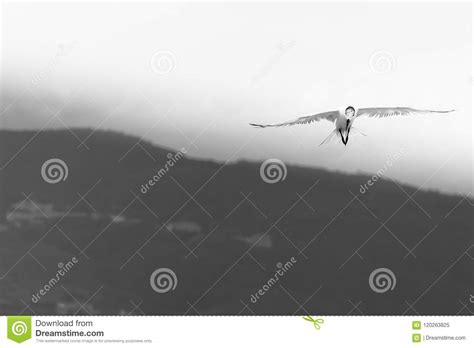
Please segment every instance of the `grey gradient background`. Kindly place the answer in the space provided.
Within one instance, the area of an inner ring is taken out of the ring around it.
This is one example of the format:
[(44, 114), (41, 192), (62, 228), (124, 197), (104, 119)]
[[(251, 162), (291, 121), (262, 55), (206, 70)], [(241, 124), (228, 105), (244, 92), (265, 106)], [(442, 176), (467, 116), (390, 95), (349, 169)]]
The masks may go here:
[[(247, 126), (248, 122), (271, 123), (351, 105), (358, 107), (385, 106), (409, 106), (422, 109), (457, 110), (455, 114), (379, 120), (359, 120), (357, 126), (369, 136), (350, 143), (350, 152), (338, 146), (318, 148), (319, 143), (330, 133), (332, 125), (325, 122), (309, 126), (263, 131), (239, 154), (239, 158), (260, 159), (276, 157), (290, 163), (354, 173), (359, 172), (372, 173), (403, 144), (405, 155), (387, 175), (404, 183), (421, 185), (428, 174), (438, 167), (441, 158), (454, 157), (426, 187), (446, 192), (470, 194), (472, 190), (471, 45), (471, 14), (469, 4), (442, 3), (414, 4), (381, 4), (301, 3), (297, 4), (233, 3), (97, 4), (97, 3), (6, 4), (3, 17), (2, 92), (6, 105), (27, 87), (42, 98), (54, 112), (74, 95), (72, 103), (62, 114), (63, 123), (71, 127), (86, 127), (117, 130), (140, 136), (147, 132), (145, 138), (162, 146), (177, 148), (199, 136), (199, 149), (190, 145), (190, 155), (199, 158), (225, 160), (236, 150), (239, 142), (254, 135), (256, 131)], [(49, 116), (48, 112), (34, 104), (35, 116), (2, 117), (1, 127), (10, 129), (39, 128)], [(154, 74), (150, 65), (153, 54), (161, 49), (173, 53), (172, 71), (164, 75)], [(151, 130), (159, 113), (167, 113), (170, 120)], [(382, 74), (375, 74), (372, 60), (378, 57)], [(59, 44), (67, 48), (64, 55), (58, 54)], [(114, 113), (104, 121), (102, 116), (114, 109)], [(55, 121), (50, 126), (64, 127), (62, 123)], [(151, 103), (143, 102), (144, 95)]]

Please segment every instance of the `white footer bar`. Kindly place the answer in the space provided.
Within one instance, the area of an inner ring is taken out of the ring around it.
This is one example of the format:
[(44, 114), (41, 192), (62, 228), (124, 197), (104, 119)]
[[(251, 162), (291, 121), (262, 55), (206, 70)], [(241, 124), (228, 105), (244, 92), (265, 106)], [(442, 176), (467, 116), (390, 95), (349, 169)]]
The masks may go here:
[(454, 316), (316, 316), (304, 317), (298, 316), (117, 316), (36, 316), (0, 317), (0, 347), (21, 346), (66, 347), (81, 345), (92, 347), (116, 346), (185, 347), (233, 347), (240, 348), (248, 346), (273, 347), (349, 347), (353, 346), (374, 347), (403, 347), (432, 346), (447, 347), (474, 346), (474, 317)]

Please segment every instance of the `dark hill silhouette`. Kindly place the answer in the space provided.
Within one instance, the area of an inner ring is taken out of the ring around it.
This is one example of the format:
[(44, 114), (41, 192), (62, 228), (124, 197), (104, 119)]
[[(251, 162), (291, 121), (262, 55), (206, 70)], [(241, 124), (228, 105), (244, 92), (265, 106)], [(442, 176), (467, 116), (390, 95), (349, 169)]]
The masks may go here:
[[(70, 312), (112, 314), (130, 312), (139, 303), (133, 314), (252, 314), (305, 314), (415, 314), (456, 314), (468, 300), (473, 287), (472, 271), (473, 241), (472, 204), (469, 198), (426, 191), (380, 179), (363, 194), (359, 187), (367, 182), (369, 175), (351, 175), (289, 165), (286, 180), (275, 184), (265, 183), (260, 176), (260, 163), (245, 162), (221, 163), (180, 157), (145, 194), (141, 190), (177, 151), (158, 147), (144, 140), (114, 132), (73, 129), (74, 135), (68, 130), (44, 131), (0, 131), (0, 213), (1, 286), (5, 289), (0, 298), (0, 311), (11, 314), (25, 310), (25, 301), (38, 314), (66, 313)], [(155, 293), (150, 286), (150, 274), (159, 267), (171, 268), (178, 276), (178, 284), (174, 291), (164, 294)], [(60, 158), (67, 164), (69, 175), (64, 182), (49, 185), (41, 176), (41, 166), (50, 158)], [(396, 276), (396, 288), (383, 294), (372, 291), (369, 285), (369, 275), (375, 268), (390, 268)], [(56, 274), (58, 262), (66, 263), (74, 255), (80, 260), (57, 285), (36, 303), (31, 303), (31, 297)], [(274, 274), (278, 263), (286, 263), (292, 256), (297, 259), (296, 264), (254, 304), (250, 299)], [(39, 222), (20, 215), (26, 198), (41, 210), (52, 204), (51, 211), (37, 212)], [(84, 310), (73, 299), (85, 302), (97, 289), (101, 289)], [(357, 311), (351, 303), (361, 303)]]

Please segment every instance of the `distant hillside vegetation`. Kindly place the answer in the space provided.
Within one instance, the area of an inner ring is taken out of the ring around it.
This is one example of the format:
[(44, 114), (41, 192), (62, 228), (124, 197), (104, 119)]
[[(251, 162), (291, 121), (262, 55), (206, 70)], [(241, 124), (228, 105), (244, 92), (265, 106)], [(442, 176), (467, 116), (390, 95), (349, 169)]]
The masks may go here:
[[(0, 273), (7, 275), (0, 281), (8, 291), (0, 296), (0, 312), (17, 314), (24, 306), (20, 299), (28, 303), (31, 296), (53, 274), (57, 264), (75, 255), (81, 259), (62, 284), (83, 302), (102, 284), (103, 288), (91, 304), (95, 313), (110, 314), (124, 313), (131, 309), (130, 300), (143, 301), (142, 310), (148, 314), (184, 314), (192, 303), (203, 314), (237, 314), (242, 308), (242, 299), (256, 314), (282, 314), (303, 313), (345, 314), (353, 308), (348, 301), (359, 302), (365, 314), (403, 314), (409, 301), (422, 314), (457, 314), (460, 299), (465, 299), (472, 290), (472, 260), (464, 256), (421, 298), (417, 298), (473, 244), (472, 202), (467, 198), (424, 191), (411, 187), (380, 179), (363, 194), (359, 188), (369, 180), (369, 175), (349, 175), (318, 169), (288, 166), (286, 180), (273, 184), (265, 183), (260, 176), (260, 163), (246, 162), (224, 163), (179, 158), (143, 193), (142, 186), (151, 180), (179, 149), (165, 149), (131, 136), (110, 132), (72, 129), (79, 139), (86, 139), (85, 146), (69, 131), (0, 131), (0, 227)], [(149, 275), (159, 266), (171, 268), (178, 274), (178, 288), (165, 296), (158, 296), (149, 286)], [(389, 267), (397, 276), (397, 288), (386, 294), (375, 294), (368, 286), (368, 275), (377, 267)], [(71, 297), (59, 287), (32, 306), (38, 314), (64, 313), (57, 308), (69, 308)], [(283, 263), (293, 256), (299, 260), (281, 281), (255, 304), (250, 303), (251, 295), (265, 284), (279, 262)], [(63, 182), (49, 185), (41, 176), (41, 166), (50, 158), (59, 158), (67, 164), (69, 177)], [(320, 285), (322, 289), (301, 308), (287, 296), (285, 289), (301, 303), (308, 299)], [(15, 213), (15, 206), (26, 198), (34, 202), (22, 216), (22, 207)], [(20, 259), (32, 247), (31, 253), (44, 265), (44, 269), (28, 256)], [(34, 204), (49, 210), (49, 218), (43, 218)], [(171, 231), (161, 228), (166, 223)], [(253, 245), (261, 236), (261, 244)], [(67, 212), (67, 216), (55, 224)]]

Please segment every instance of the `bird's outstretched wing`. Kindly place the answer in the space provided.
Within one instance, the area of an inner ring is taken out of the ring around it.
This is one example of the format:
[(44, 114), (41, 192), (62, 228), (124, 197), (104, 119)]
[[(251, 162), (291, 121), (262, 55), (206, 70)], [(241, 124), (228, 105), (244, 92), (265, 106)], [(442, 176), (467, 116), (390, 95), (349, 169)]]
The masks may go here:
[(455, 110), (442, 111), (426, 110), (420, 110), (407, 107), (377, 107), (375, 108), (360, 108), (357, 113), (357, 117), (365, 116), (370, 117), (378, 117), (376, 118), (395, 116), (401, 116), (421, 114), (428, 113), (449, 113)]
[(337, 117), (338, 111), (330, 111), (328, 112), (320, 113), (313, 115), (300, 117), (296, 119), (281, 123), (275, 124), (266, 124), (266, 125), (250, 123), (251, 126), (263, 128), (268, 127), (272, 127), (289, 126), (301, 124), (309, 124), (313, 122), (317, 122), (324, 119), (330, 121), (335, 121)]

